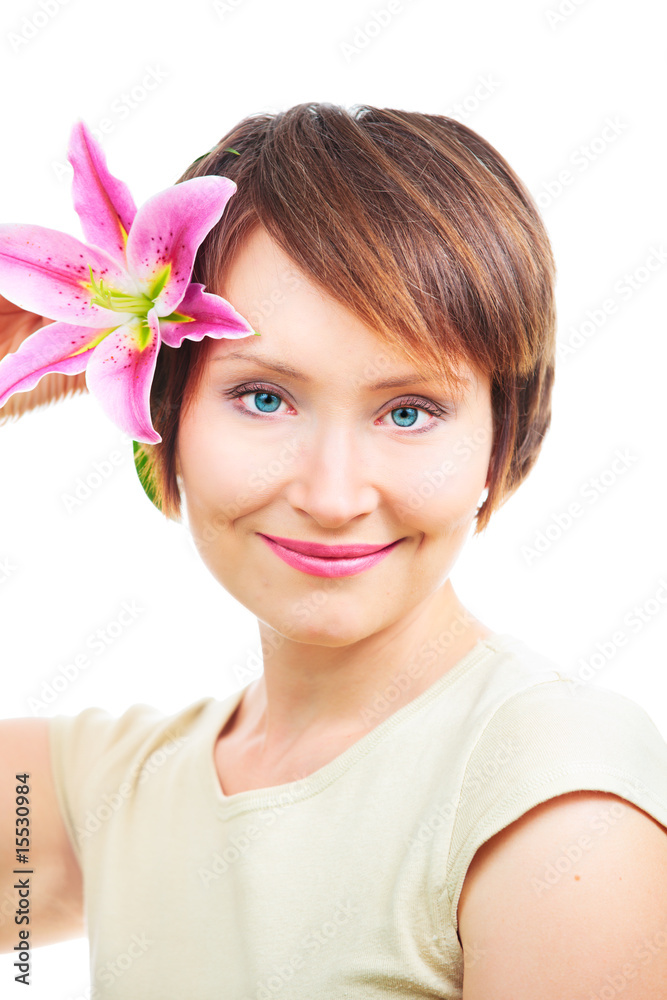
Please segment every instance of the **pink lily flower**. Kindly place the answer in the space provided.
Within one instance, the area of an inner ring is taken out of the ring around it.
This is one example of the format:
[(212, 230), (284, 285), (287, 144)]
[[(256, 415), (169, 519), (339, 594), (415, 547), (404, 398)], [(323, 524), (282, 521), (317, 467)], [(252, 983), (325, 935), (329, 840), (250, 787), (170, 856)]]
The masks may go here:
[(109, 173), (102, 148), (81, 120), (73, 126), (67, 155), (74, 169), (73, 200), (87, 243), (61, 232), (36, 225), (0, 224), (0, 293), (23, 309), (55, 320), (29, 335), (15, 352), (0, 360), (0, 408), (13, 393), (32, 389), (49, 371), (73, 375), (85, 372), (86, 385), (112, 421), (135, 440), (155, 444), (162, 439), (151, 424), (150, 391), (161, 343), (178, 348), (185, 338), (241, 338), (255, 333), (249, 323), (223, 297), (205, 292), (203, 284), (190, 282), (196, 251), (211, 228), (218, 222), (237, 185), (231, 179), (218, 176), (197, 177), (174, 185), (149, 198), (138, 210), (126, 185)]

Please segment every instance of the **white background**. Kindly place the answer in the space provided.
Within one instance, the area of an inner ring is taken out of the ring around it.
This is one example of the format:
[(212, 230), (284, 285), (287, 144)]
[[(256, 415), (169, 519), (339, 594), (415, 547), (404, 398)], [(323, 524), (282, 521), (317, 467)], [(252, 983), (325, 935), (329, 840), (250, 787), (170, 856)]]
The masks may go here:
[[(373, 16), (389, 3), (248, 0), (181, 2), (117, 0), (111, 5), (72, 0), (12, 1), (0, 13), (1, 135), (0, 220), (39, 224), (83, 236), (72, 204), (65, 156), (69, 132), (78, 117), (94, 128), (109, 120), (102, 142), (111, 172), (128, 183), (137, 204), (174, 182), (186, 167), (248, 113), (280, 110), (304, 101), (375, 105), (457, 116), (496, 146), (527, 184), (543, 210), (558, 266), (559, 344), (568, 344), (578, 331), (581, 345), (558, 362), (552, 426), (535, 470), (480, 538), (470, 540), (451, 578), (462, 603), (495, 631), (513, 633), (575, 674), (606, 643), (593, 671), (594, 681), (635, 698), (666, 736), (667, 540), (665, 525), (665, 225), (664, 54), (651, 0), (560, 2), (403, 0), (380, 31)], [(0, 692), (3, 717), (68, 713), (99, 704), (116, 714), (138, 701), (172, 712), (206, 694), (222, 698), (252, 678), (247, 668), (260, 648), (255, 618), (223, 591), (197, 557), (185, 528), (166, 522), (145, 498), (133, 468), (131, 446), (87, 394), (0, 425)], [(81, 939), (38, 950), (33, 957), (31, 1000), (88, 998), (87, 942)], [(133, 622), (42, 710), (33, 704), (98, 629), (113, 624), (125, 601), (141, 609)], [(83, 502), (68, 510), (64, 498), (117, 451), (123, 458)], [(9, 956), (1, 956), (0, 994), (19, 997)], [(564, 529), (556, 525), (575, 500), (583, 514)], [(549, 535), (542, 555), (526, 557), (540, 531)], [(635, 629), (626, 617), (643, 605), (647, 620)], [(622, 471), (611, 471), (617, 451), (629, 457)], [(612, 637), (621, 629), (629, 639), (616, 652)], [(566, 169), (572, 182), (558, 190), (558, 176)]]

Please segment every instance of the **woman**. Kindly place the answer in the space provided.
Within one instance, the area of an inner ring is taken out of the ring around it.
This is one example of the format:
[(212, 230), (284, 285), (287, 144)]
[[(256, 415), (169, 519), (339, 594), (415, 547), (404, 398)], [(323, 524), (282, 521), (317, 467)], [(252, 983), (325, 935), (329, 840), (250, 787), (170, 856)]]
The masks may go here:
[[(460, 603), (448, 578), (474, 521), (477, 533), (530, 472), (549, 424), (554, 352), (553, 260), (534, 201), (503, 158), (475, 132), (448, 118), (384, 109), (304, 103), (279, 114), (247, 117), (179, 179), (218, 175), (236, 181), (237, 193), (200, 247), (192, 277), (231, 303), (260, 335), (237, 343), (210, 338), (160, 350), (151, 391), (151, 416), (162, 441), (141, 448), (143, 482), (164, 514), (177, 519), (183, 509), (201, 557), (217, 581), (259, 618), (264, 675), (222, 701), (206, 696), (168, 717), (149, 705), (133, 705), (117, 719), (95, 706), (74, 717), (6, 720), (1, 733), (5, 774), (30, 770), (35, 832), (33, 942), (38, 945), (88, 932), (94, 997), (300, 998), (459, 997), (471, 1000), (605, 996), (622, 981), (628, 996), (658, 998), (667, 986), (667, 906), (663, 890), (667, 873), (667, 744), (637, 704), (604, 688), (568, 681), (552, 663), (512, 636), (491, 631)], [(5, 951), (17, 943), (5, 925), (1, 932)], [(13, 836), (6, 819), (2, 851)]]

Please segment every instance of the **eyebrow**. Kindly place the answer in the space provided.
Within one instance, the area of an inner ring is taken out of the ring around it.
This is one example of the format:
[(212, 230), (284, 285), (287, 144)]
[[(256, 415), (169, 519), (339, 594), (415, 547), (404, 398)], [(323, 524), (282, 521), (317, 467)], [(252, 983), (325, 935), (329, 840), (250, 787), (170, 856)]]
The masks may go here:
[[(227, 354), (219, 355), (213, 359), (212, 363), (230, 359), (251, 361), (301, 382), (309, 382), (310, 380), (306, 375), (290, 366), (278, 361), (270, 361), (258, 355), (253, 355), (238, 351)], [(414, 372), (406, 372), (406, 373), (376, 382), (366, 387), (371, 391), (393, 388), (397, 388), (407, 385), (421, 383), (428, 383), (435, 380)], [(471, 385), (471, 379), (467, 376), (461, 375), (467, 388)]]

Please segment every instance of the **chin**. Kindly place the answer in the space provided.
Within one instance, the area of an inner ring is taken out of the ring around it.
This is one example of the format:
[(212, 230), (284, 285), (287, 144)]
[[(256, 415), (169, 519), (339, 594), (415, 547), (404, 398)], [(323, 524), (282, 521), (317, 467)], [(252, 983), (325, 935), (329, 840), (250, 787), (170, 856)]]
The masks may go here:
[(251, 609), (263, 623), (292, 641), (332, 648), (343, 647), (360, 641), (375, 633), (387, 623), (378, 622), (376, 618), (369, 615), (367, 609), (363, 618), (359, 620), (353, 610), (353, 604), (344, 602), (338, 609), (327, 609), (324, 603), (319, 606), (306, 598), (297, 602), (292, 608), (284, 609), (282, 614), (278, 609), (273, 613), (267, 613), (266, 609)]

